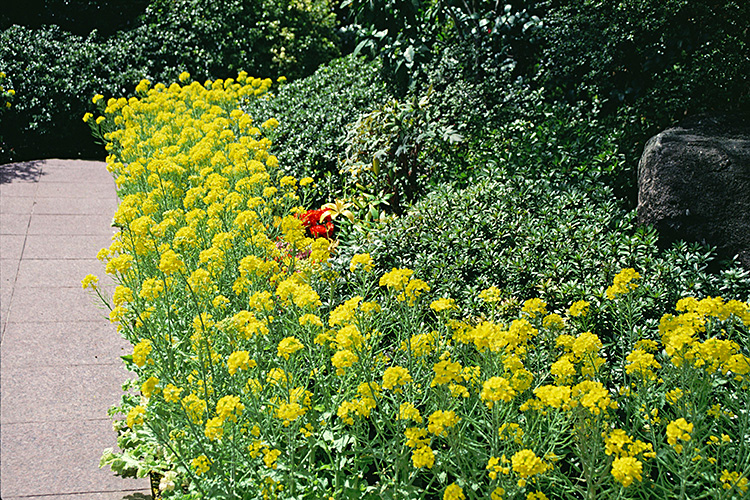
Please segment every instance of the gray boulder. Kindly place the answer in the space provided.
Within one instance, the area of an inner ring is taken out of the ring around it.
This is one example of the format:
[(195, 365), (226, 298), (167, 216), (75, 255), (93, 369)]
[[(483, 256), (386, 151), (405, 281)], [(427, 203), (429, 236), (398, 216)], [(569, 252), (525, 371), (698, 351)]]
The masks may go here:
[(686, 119), (678, 126), (666, 130), (651, 138), (646, 145), (638, 167), (638, 204), (637, 211), (639, 223), (654, 225), (659, 234), (661, 243), (666, 246), (677, 240), (704, 243), (716, 247), (720, 257), (731, 258), (736, 255), (745, 267), (750, 268), (750, 117), (733, 115), (699, 116)]

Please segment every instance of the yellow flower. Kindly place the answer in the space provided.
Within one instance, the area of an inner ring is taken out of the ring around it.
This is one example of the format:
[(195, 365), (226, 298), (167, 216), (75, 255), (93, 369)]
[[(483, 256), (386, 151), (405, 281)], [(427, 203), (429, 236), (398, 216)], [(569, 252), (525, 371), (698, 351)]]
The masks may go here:
[(355, 353), (350, 350), (345, 349), (336, 352), (331, 359), (333, 366), (337, 368), (336, 374), (340, 376), (344, 375), (345, 371), (344, 369), (350, 367), (360, 359)]
[(411, 402), (405, 402), (400, 405), (399, 409), (399, 413), (398, 420), (410, 420), (417, 423), (421, 423), (423, 419), (419, 411)]
[(529, 492), (527, 495), (526, 500), (548, 500), (548, 497), (542, 492), (537, 490), (536, 492)]
[(151, 376), (143, 383), (141, 387), (141, 391), (144, 397), (150, 398), (153, 393), (158, 393), (158, 389), (156, 387), (159, 381), (158, 378)]
[(84, 122), (88, 122), (93, 116), (93, 114), (89, 112), (88, 112), (84, 114), (83, 119)]
[(137, 425), (143, 424), (146, 410), (143, 406), (138, 405), (130, 409), (126, 417), (126, 425), (132, 429)]
[(141, 367), (145, 365), (147, 361), (147, 358), (150, 353), (152, 349), (152, 342), (148, 339), (144, 339), (134, 346), (133, 361), (137, 366)]
[(568, 311), (569, 315), (573, 317), (585, 317), (588, 312), (590, 304), (588, 301), (580, 300), (573, 303), (570, 307)]
[(569, 386), (545, 385), (534, 389), (534, 393), (544, 405), (550, 406), (556, 408), (562, 408), (570, 403), (571, 389)]
[(746, 493), (748, 489), (748, 479), (736, 471), (731, 472), (726, 469), (724, 469), (720, 478), (722, 485), (723, 489), (729, 490), (735, 487), (741, 491), (742, 493)]
[(429, 292), (430, 288), (427, 283), (420, 279), (414, 279), (409, 281), (405, 288), (403, 293), (399, 294), (396, 298), (400, 301), (407, 301), (409, 306), (413, 306), (415, 303), (417, 298), (424, 292)]
[(256, 366), (255, 361), (250, 359), (248, 351), (238, 351), (231, 353), (227, 360), (227, 364), (230, 375), (234, 375), (238, 370), (246, 370), (250, 368)]
[(89, 288), (94, 289), (97, 287), (99, 279), (96, 275), (89, 274), (81, 281), (83, 289)]
[(636, 280), (641, 278), (640, 274), (631, 268), (627, 268), (621, 270), (615, 277), (613, 281), (613, 285), (607, 288), (606, 293), (607, 299), (614, 300), (617, 296), (626, 294), (630, 291), (638, 287), (638, 284), (633, 282)]
[(206, 402), (193, 393), (192, 393), (182, 399), (182, 405), (190, 421), (196, 424), (200, 424), (203, 422), (202, 417), (205, 412), (207, 407)]
[(533, 477), (535, 475), (544, 473), (552, 466), (543, 462), (541, 458), (537, 457), (533, 451), (528, 449), (524, 449), (514, 454), (511, 458), (512, 470), (522, 478), (518, 481), (518, 485), (522, 487), (526, 485), (526, 479)]
[(399, 269), (393, 268), (392, 271), (385, 274), (380, 278), (379, 283), (380, 286), (385, 286), (399, 292), (404, 289), (414, 272), (409, 269)]
[(558, 330), (563, 328), (565, 324), (563, 318), (559, 315), (555, 313), (551, 313), (543, 318), (542, 326), (547, 329)]
[(640, 374), (643, 378), (653, 380), (656, 378), (656, 374), (651, 370), (661, 368), (661, 365), (655, 361), (654, 355), (639, 349), (636, 349), (625, 358), (628, 363), (625, 368), (628, 374), (636, 373)]
[(303, 344), (299, 340), (294, 337), (286, 337), (279, 342), (277, 349), (277, 355), (284, 358), (288, 360), (290, 355), (304, 348)]
[(426, 429), (414, 427), (410, 427), (405, 430), (405, 436), (407, 439), (406, 446), (413, 448), (419, 448), (423, 446), (428, 446), (431, 442)]
[(694, 426), (692, 423), (688, 423), (684, 418), (680, 418), (670, 422), (667, 426), (666, 432), (669, 444), (672, 445), (677, 453), (681, 453), (682, 449), (682, 444), (678, 443), (678, 440), (685, 441), (689, 441), (691, 438), (690, 433), (692, 433)]
[(491, 457), (488, 462), (486, 469), (491, 480), (496, 480), (499, 473), (507, 474), (510, 472), (510, 468), (500, 465), (500, 459), (496, 457)]
[(300, 404), (295, 402), (296, 403), (283, 403), (277, 408), (275, 412), (275, 416), (283, 421), (283, 426), (288, 427), (291, 422), (304, 415), (306, 411)]
[(448, 359), (436, 363), (433, 367), (433, 370), (435, 374), (430, 386), (431, 387), (438, 385), (446, 384), (455, 381), (459, 383), (461, 379), (462, 367), (458, 362), (453, 362)]
[(206, 424), (204, 432), (206, 437), (211, 441), (220, 439), (223, 435), (224, 430), (223, 427), (223, 421), (220, 417), (216, 417), (208, 420)]
[(230, 420), (237, 423), (237, 417), (242, 414), (245, 407), (240, 401), (239, 397), (231, 395), (223, 396), (217, 403), (216, 408), (217, 415), (223, 420)]
[(178, 271), (184, 269), (184, 264), (179, 255), (171, 249), (167, 249), (164, 253), (161, 254), (159, 266), (158, 265), (159, 270), (168, 275)]
[(465, 496), (462, 489), (459, 485), (453, 483), (447, 487), (444, 492), (443, 500), (465, 500)]
[(542, 315), (546, 314), (546, 308), (547, 304), (542, 300), (538, 298), (534, 298), (525, 301), (522, 308), (522, 312), (526, 313), (532, 318), (536, 317), (537, 314)]
[(273, 469), (277, 469), (277, 464), (276, 462), (282, 451), (275, 449), (271, 449), (265, 448), (263, 451), (264, 454), (263, 459), (264, 463), (268, 468)]
[(163, 394), (165, 401), (172, 403), (178, 403), (180, 399), (180, 395), (183, 389), (175, 386), (169, 383), (163, 390)]
[(368, 252), (364, 254), (357, 254), (352, 257), (349, 268), (351, 272), (354, 272), (357, 268), (361, 267), (365, 272), (369, 272), (373, 269), (374, 263), (372, 258)]
[(435, 458), (433, 450), (428, 446), (422, 446), (422, 447), (415, 449), (412, 454), (412, 463), (415, 468), (432, 468), (435, 462)]
[(493, 303), (501, 301), (501, 290), (494, 285), (480, 292), (479, 297), (487, 303)]
[(430, 304), (430, 308), (436, 312), (440, 312), (453, 309), (457, 309), (457, 307), (454, 299), (448, 298), (441, 298), (434, 301)]
[(262, 128), (269, 129), (273, 129), (279, 126), (279, 124), (278, 120), (274, 118), (271, 118), (267, 120), (261, 125)]
[(198, 476), (204, 474), (210, 470), (210, 461), (205, 455), (201, 455), (192, 460), (191, 464), (195, 471)]
[(448, 429), (456, 425), (461, 420), (456, 415), (454, 411), (447, 411), (437, 410), (431, 414), (429, 418), (428, 431), (438, 436), (445, 436)]
[(509, 402), (516, 394), (516, 392), (509, 381), (503, 377), (495, 376), (484, 382), (483, 387), (480, 393), (480, 397), (486, 404), (491, 409), (496, 401), (501, 401)]
[(383, 389), (393, 390), (398, 393), (402, 392), (400, 386), (405, 385), (412, 382), (413, 380), (407, 369), (399, 366), (387, 367), (383, 374), (383, 381), (382, 385)]

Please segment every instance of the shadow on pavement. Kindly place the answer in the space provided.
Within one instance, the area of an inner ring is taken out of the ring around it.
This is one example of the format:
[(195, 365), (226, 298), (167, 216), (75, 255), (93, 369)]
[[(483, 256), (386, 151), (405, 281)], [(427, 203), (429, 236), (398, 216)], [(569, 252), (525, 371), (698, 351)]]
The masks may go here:
[(0, 165), (0, 184), (10, 183), (16, 181), (36, 181), (40, 172), (43, 161), (39, 160), (33, 160), (35, 161), (30, 161)]

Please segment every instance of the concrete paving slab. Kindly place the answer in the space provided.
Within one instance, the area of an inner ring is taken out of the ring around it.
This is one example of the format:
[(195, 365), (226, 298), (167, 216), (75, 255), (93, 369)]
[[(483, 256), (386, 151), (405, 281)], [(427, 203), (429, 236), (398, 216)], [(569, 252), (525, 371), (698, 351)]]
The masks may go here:
[(105, 267), (103, 263), (92, 257), (87, 259), (23, 259), (20, 263), (16, 280), (16, 287), (80, 287), (82, 279), (90, 273), (100, 277), (100, 284), (112, 284), (111, 280), (104, 272)]
[[(98, 465), (103, 449), (116, 446), (116, 436), (108, 419), (74, 422), (49, 421), (41, 423), (2, 424), (2, 459), (3, 475), (0, 495), (4, 499), (19, 497), (78, 494), (82, 499), (95, 498), (93, 494), (102, 495), (109, 492), (138, 491), (149, 491), (148, 479), (123, 479), (107, 469), (99, 469)], [(123, 498), (119, 497), (101, 497), (106, 498)]]
[(0, 261), (0, 287), (3, 289), (10, 289), (14, 285), (17, 275), (20, 263), (20, 259), (8, 259), (2, 258)]
[(85, 289), (80, 286), (68, 288), (51, 288), (47, 287), (33, 288), (21, 288), (14, 290), (13, 301), (8, 317), (8, 322), (20, 322), (24, 321), (45, 322), (108, 321), (108, 311), (103, 308), (99, 308), (92, 302)]
[(106, 161), (75, 159), (69, 159), (51, 158), (49, 159), (41, 160), (41, 168), (45, 171), (57, 168), (81, 168), (86, 167), (106, 169)]
[(25, 239), (26, 237), (24, 233), (19, 235), (0, 235), (0, 259), (11, 259), (20, 260), (23, 251)]
[(60, 182), (47, 184), (42, 182), (39, 185), (35, 195), (39, 197), (66, 198), (110, 199), (113, 199), (116, 195), (114, 182), (106, 185), (101, 183), (91, 184), (87, 184), (84, 189), (79, 189), (71, 188), (71, 183), (66, 183)]
[(13, 197), (33, 197), (36, 195), (39, 185), (34, 181), (18, 181), (10, 183), (0, 183), (0, 198)]
[(116, 198), (97, 199), (81, 198), (43, 198), (37, 197), (34, 207), (34, 214), (46, 215), (46, 214), (69, 215), (109, 215), (111, 218), (117, 210), (118, 202)]
[(43, 196), (45, 192), (54, 190), (58, 195), (49, 197), (56, 197), (80, 199), (91, 199), (90, 194), (93, 189), (109, 194), (108, 198), (115, 195), (115, 186), (114, 181), (110, 179), (107, 184), (105, 180), (86, 179), (86, 175), (82, 173), (77, 180), (69, 180), (65, 182), (44, 183), (40, 184), (40, 190), (37, 191), (37, 196)]
[(114, 325), (97, 321), (95, 322), (58, 323), (42, 323), (28, 322), (7, 324), (1, 347), (2, 367), (11, 371), (18, 367), (51, 367), (55, 366), (112, 364), (119, 367), (122, 363), (120, 356), (132, 354), (133, 346), (121, 337)]
[(120, 402), (122, 394), (122, 384), (130, 375), (121, 364), (55, 366), (18, 366), (17, 362), (10, 365), (3, 364), (0, 373), (2, 384), (0, 419), (3, 429), (9, 424), (36, 422), (73, 422), (101, 418), (106, 418), (107, 409)]
[(109, 247), (114, 233), (114, 227), (110, 234), (88, 235), (76, 236), (72, 238), (68, 235), (27, 235), (23, 254), (25, 259), (62, 259), (95, 258), (100, 249)]
[(22, 235), (26, 234), (30, 224), (31, 216), (30, 214), (23, 215), (21, 214), (0, 214), (0, 235)]
[(41, 178), (46, 183), (54, 183), (61, 182), (82, 184), (84, 187), (92, 182), (101, 183), (111, 183), (114, 187), (114, 178), (112, 174), (106, 170), (106, 164), (78, 165), (75, 162), (67, 165), (55, 166), (45, 165), (41, 174)]
[(111, 226), (112, 218), (112, 214), (86, 215), (78, 215), (32, 214), (28, 229), (28, 234), (61, 235), (73, 235), (77, 236), (84, 235), (111, 234), (112, 230)]
[(34, 205), (34, 197), (16, 197), (2, 196), (0, 199), (0, 214), (12, 214), (27, 215), (31, 213)]

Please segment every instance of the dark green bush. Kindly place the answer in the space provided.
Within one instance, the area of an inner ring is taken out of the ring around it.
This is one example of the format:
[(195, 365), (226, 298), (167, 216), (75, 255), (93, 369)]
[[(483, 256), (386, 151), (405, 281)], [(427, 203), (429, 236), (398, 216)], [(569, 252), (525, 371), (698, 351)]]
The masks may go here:
[(600, 297), (620, 268), (633, 267), (643, 275), (644, 298), (661, 311), (685, 294), (726, 294), (733, 297), (747, 297), (750, 292), (749, 273), (735, 266), (721, 273), (709, 274), (706, 269), (714, 260), (710, 250), (684, 245), (663, 253), (656, 246), (657, 235), (652, 228), (636, 228), (634, 212), (625, 212), (615, 200), (610, 189), (600, 186), (556, 184), (544, 179), (514, 176), (498, 180), (486, 180), (463, 190), (447, 186), (435, 191), (413, 207), (408, 214), (366, 235), (348, 252), (370, 251), (375, 257), (381, 273), (396, 267), (407, 267), (415, 270), (438, 294), (454, 298), (468, 311), (477, 311), (477, 293), (493, 285), (501, 289), (506, 299), (523, 300), (540, 296), (552, 309), (563, 307), (578, 299), (591, 300), (591, 291), (598, 292)]
[(283, 76), (293, 79), (311, 74), (321, 64), (339, 55), (335, 27), (335, 17), (332, 13), (328, 0), (313, 0), (305, 2), (290, 0), (229, 0), (218, 2), (207, 0), (153, 0), (147, 8), (140, 25), (128, 33), (129, 46), (146, 45), (139, 49), (146, 60), (154, 61), (157, 72), (163, 66), (183, 67), (200, 80), (207, 78), (224, 78), (243, 70), (259, 78)]
[(542, 38), (544, 46), (537, 79), (555, 98), (589, 101), (594, 95), (602, 100), (606, 111), (618, 109), (623, 104), (635, 105), (635, 115), (662, 125), (687, 113), (696, 113), (713, 109), (727, 111), (750, 105), (750, 88), (748, 84), (750, 61), (747, 56), (750, 40), (747, 33), (750, 4), (733, 0), (640, 0), (624, 2), (582, 2), (575, 0), (554, 0), (546, 18)]
[[(104, 50), (100, 39), (94, 34), (86, 38), (68, 33), (53, 25), (36, 30), (18, 26), (12, 26), (0, 34), (0, 71), (4, 71), (12, 79), (17, 93), (16, 100), (0, 124), (0, 134), (12, 149), (10, 156), (18, 159), (39, 156), (94, 156), (102, 148), (96, 148), (90, 135), (89, 128), (81, 119), (95, 93), (122, 93), (127, 76), (137, 77), (129, 72), (124, 51), (114, 53)], [(141, 72), (138, 77), (147, 76)], [(99, 154), (103, 157), (103, 149)]]
[(338, 159), (344, 154), (345, 146), (343, 142), (348, 124), (355, 121), (360, 115), (377, 107), (387, 100), (388, 96), (385, 85), (379, 78), (380, 63), (352, 55), (332, 61), (321, 67), (311, 76), (283, 85), (272, 99), (264, 100), (253, 100), (247, 103), (247, 112), (259, 123), (274, 116), (280, 123), (279, 127), (270, 135), (274, 143), (274, 152), (285, 170), (296, 177), (313, 176), (320, 182), (324, 181), (326, 174), (331, 174), (327, 180), (331, 185), (321, 185), (321, 194), (328, 198), (341, 189), (338, 173)]
[(87, 35), (94, 30), (108, 36), (118, 31), (128, 29), (136, 24), (139, 16), (143, 14), (150, 0), (28, 0), (14, 9), (0, 9), (0, 30), (4, 30), (13, 24), (35, 29), (47, 25), (58, 25), (65, 31), (80, 35)]

